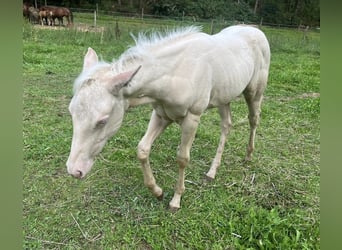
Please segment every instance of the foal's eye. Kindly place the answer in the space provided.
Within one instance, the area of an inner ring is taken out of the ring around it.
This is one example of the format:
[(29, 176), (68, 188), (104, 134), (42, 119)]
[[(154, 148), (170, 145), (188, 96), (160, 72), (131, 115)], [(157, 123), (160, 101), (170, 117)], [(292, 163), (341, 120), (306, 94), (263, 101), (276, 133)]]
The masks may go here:
[(104, 126), (108, 121), (108, 117), (104, 117), (106, 118), (103, 118), (97, 121), (95, 128), (99, 128)]

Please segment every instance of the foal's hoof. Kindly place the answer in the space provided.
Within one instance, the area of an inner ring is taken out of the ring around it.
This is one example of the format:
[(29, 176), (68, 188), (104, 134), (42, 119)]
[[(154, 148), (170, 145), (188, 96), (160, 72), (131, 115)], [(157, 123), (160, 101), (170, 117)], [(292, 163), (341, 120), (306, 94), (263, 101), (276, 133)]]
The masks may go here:
[(161, 195), (157, 196), (157, 199), (160, 201), (162, 201), (164, 197), (164, 193), (162, 191)]
[(205, 174), (204, 177), (204, 181), (206, 182), (210, 182), (214, 181), (214, 178), (211, 177)]
[(252, 160), (252, 156), (246, 156), (243, 161), (245, 163), (250, 162)]
[(169, 211), (172, 213), (176, 213), (180, 208), (181, 207), (177, 207), (169, 206)]

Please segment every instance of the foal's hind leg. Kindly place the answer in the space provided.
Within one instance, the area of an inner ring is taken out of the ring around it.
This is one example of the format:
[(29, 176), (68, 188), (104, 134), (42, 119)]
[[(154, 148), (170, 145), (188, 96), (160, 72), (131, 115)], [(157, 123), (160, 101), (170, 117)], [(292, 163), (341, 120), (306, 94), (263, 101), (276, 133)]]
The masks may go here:
[(206, 176), (208, 180), (213, 180), (215, 177), (217, 170), (221, 163), (221, 160), (224, 149), (225, 141), (226, 143), (226, 138), (229, 133), (230, 129), (232, 125), (231, 118), (230, 104), (226, 104), (228, 105), (221, 106), (218, 108), (221, 119), (221, 133), (220, 140), (214, 160), (213, 160), (210, 168), (206, 175)]
[(249, 116), (250, 132), (249, 141), (247, 147), (247, 153), (245, 159), (245, 161), (250, 161), (255, 147), (254, 144), (257, 126), (258, 126), (260, 120), (261, 106), (262, 101), (263, 97), (263, 88), (256, 91), (252, 91), (248, 89), (246, 89), (243, 93), (247, 103), (249, 112)]

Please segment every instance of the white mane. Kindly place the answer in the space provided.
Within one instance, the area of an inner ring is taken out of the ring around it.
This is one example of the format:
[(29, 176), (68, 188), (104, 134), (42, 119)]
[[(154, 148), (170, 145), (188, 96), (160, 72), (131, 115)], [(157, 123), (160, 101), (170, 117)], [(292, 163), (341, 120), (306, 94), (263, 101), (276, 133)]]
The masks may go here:
[(147, 49), (156, 46), (160, 46), (164, 45), (169, 42), (174, 41), (180, 38), (196, 33), (201, 32), (202, 28), (198, 26), (188, 26), (186, 27), (180, 27), (169, 30), (166, 30), (166, 32), (155, 31), (149, 34), (145, 32), (140, 32), (137, 37), (132, 34), (131, 35), (135, 42), (135, 46), (131, 47), (122, 54), (117, 61), (114, 61), (117, 70), (120, 71), (124, 65), (127, 61), (136, 59), (144, 56), (148, 56), (147, 52), (148, 53)]
[(196, 33), (201, 31), (201, 27), (195, 26), (188, 26), (186, 27), (181, 27), (175, 28), (171, 30), (167, 30), (166, 33), (165, 33), (158, 31), (154, 32), (149, 35), (147, 35), (145, 31), (145, 33), (141, 32), (138, 35), (138, 37), (135, 37), (132, 33), (131, 35), (134, 40), (136, 44), (135, 48), (138, 49), (144, 48), (148, 46), (153, 46), (153, 45), (162, 43), (166, 42), (182, 37), (186, 36), (190, 34)]

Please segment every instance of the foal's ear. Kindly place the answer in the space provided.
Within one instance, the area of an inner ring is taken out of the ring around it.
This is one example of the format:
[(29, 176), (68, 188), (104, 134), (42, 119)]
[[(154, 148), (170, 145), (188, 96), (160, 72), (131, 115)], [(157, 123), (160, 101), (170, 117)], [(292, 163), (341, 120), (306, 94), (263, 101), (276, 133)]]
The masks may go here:
[(98, 63), (98, 57), (96, 53), (93, 49), (89, 47), (87, 53), (84, 58), (83, 68), (83, 72), (84, 71), (90, 68), (96, 64)]
[(113, 77), (109, 83), (109, 91), (114, 94), (117, 94), (121, 88), (122, 88), (128, 85), (129, 83), (137, 73), (140, 69), (142, 67), (141, 65), (134, 70), (121, 73), (117, 75), (114, 78)]

